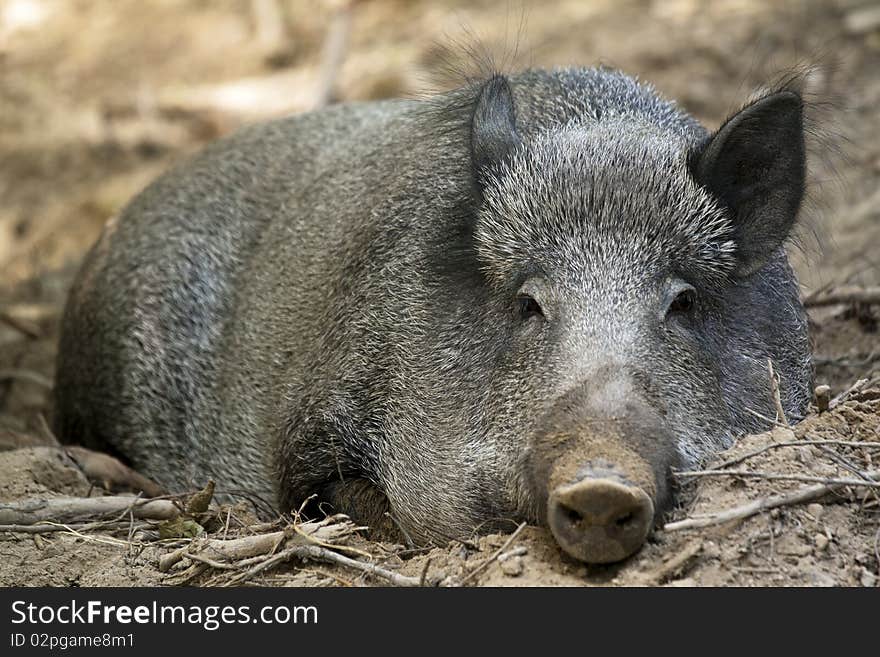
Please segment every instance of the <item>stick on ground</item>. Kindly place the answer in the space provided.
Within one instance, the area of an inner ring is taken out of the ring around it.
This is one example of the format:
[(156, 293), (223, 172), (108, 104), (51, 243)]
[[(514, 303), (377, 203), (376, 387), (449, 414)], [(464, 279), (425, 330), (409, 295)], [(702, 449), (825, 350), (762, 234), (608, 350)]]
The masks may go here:
[(459, 583), (460, 587), (472, 579), (486, 568), (500, 556), (516, 539), (526, 526), (527, 522), (522, 522), (499, 549), (463, 578)]
[(816, 307), (840, 304), (860, 303), (867, 304), (880, 304), (880, 287), (868, 287), (843, 286), (806, 297), (803, 302), (805, 307)]
[(718, 476), (729, 476), (777, 481), (813, 482), (831, 486), (846, 486), (880, 488), (880, 481), (876, 481), (880, 471), (864, 474), (872, 479), (854, 479), (832, 478), (809, 475), (790, 475), (781, 473), (734, 470), (701, 470), (697, 471), (677, 472), (675, 476), (681, 478), (709, 477)]
[[(788, 505), (801, 504), (818, 499), (843, 487), (843, 484), (827, 484), (821, 483), (800, 488), (790, 492), (759, 499), (747, 504), (732, 508), (724, 511), (698, 518), (689, 518), (665, 524), (663, 531), (674, 531), (707, 527), (744, 519), (770, 509)], [(867, 473), (875, 479), (880, 478), (880, 471)], [(863, 485), (867, 482), (855, 482)]]
[(29, 525), (49, 521), (63, 523), (87, 520), (94, 520), (110, 515), (116, 515), (129, 512), (136, 518), (141, 519), (164, 520), (176, 517), (180, 512), (177, 506), (169, 500), (146, 500), (128, 496), (108, 496), (106, 497), (82, 498), (66, 497), (47, 499), (33, 499), (16, 502), (0, 503), (0, 525)]

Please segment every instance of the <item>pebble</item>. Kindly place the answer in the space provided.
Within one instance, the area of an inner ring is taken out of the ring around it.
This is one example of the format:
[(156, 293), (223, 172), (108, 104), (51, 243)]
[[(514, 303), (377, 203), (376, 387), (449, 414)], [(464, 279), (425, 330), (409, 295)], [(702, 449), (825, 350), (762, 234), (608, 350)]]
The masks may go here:
[(866, 568), (863, 568), (860, 580), (861, 585), (865, 587), (872, 587), (876, 586), (877, 582), (877, 576)]
[(838, 585), (838, 584), (835, 578), (829, 574), (819, 571), (815, 571), (808, 574), (807, 578), (811, 586), (824, 587), (833, 587)]
[(808, 513), (812, 516), (817, 520), (819, 520), (823, 514), (824, 510), (823, 505), (817, 503), (813, 503), (808, 505), (806, 509)]
[(669, 582), (668, 586), (673, 587), (694, 588), (697, 584), (693, 578), (687, 577), (685, 578), (676, 580)]
[(822, 384), (816, 387), (814, 393), (818, 410), (821, 414), (829, 409), (830, 397), (830, 386)]
[(816, 547), (819, 551), (823, 551), (827, 549), (829, 543), (829, 539), (823, 534), (816, 534), (814, 540)]
[(712, 559), (720, 557), (721, 551), (719, 547), (715, 542), (711, 541), (705, 541), (703, 545), (703, 554), (707, 559)]
[(810, 464), (814, 460), (813, 455), (811, 451), (808, 446), (795, 448), (796, 454), (796, 458), (800, 463), (805, 464)]
[(522, 574), (524, 569), (522, 558), (518, 556), (514, 556), (500, 563), (502, 572), (507, 576), (516, 577)]

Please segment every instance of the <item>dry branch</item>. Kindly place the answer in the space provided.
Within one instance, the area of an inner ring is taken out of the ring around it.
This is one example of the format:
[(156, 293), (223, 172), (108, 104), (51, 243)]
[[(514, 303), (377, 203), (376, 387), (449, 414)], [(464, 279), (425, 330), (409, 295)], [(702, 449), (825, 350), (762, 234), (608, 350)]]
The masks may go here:
[(298, 545), (284, 550), (272, 556), (264, 562), (257, 565), (233, 579), (229, 584), (239, 584), (267, 569), (277, 564), (294, 558), (305, 559), (313, 559), (348, 567), (376, 576), (396, 586), (409, 587), (415, 587), (420, 585), (420, 578), (402, 575), (386, 569), (372, 563), (365, 562), (351, 558), (324, 547), (316, 545)]
[(845, 401), (850, 397), (864, 389), (870, 380), (863, 378), (858, 380), (846, 390), (832, 399), (829, 403), (829, 410), (832, 410)]
[(509, 547), (510, 547), (526, 526), (527, 522), (522, 522), (499, 549), (464, 577), (458, 584), (462, 586), (488, 567), (493, 562)]
[(880, 287), (870, 287), (842, 286), (830, 290), (820, 291), (816, 294), (807, 296), (803, 302), (805, 307), (816, 307), (840, 304), (862, 303), (863, 304), (880, 304)]
[(646, 585), (662, 584), (672, 579), (677, 575), (683, 572), (687, 567), (703, 550), (703, 539), (690, 542), (678, 553), (667, 560), (659, 567), (639, 577)]
[[(800, 488), (790, 492), (759, 499), (752, 502), (717, 513), (697, 518), (689, 518), (665, 524), (663, 531), (674, 531), (707, 527), (744, 519), (770, 509), (788, 505), (800, 504), (813, 501), (848, 485), (869, 485), (865, 482), (855, 481), (854, 484), (830, 484), (822, 483)], [(880, 471), (874, 471), (867, 474), (876, 480), (880, 477)]]
[(880, 471), (872, 473), (865, 473), (872, 480), (832, 478), (809, 475), (791, 475), (779, 473), (735, 470), (699, 470), (674, 473), (676, 477), (685, 478), (728, 476), (778, 481), (812, 482), (836, 486), (850, 486), (876, 488), (880, 488), (880, 481), (875, 481)]
[(300, 523), (294, 532), (284, 530), (232, 539), (209, 539), (195, 542), (161, 557), (159, 561), (159, 570), (167, 571), (178, 562), (193, 555), (198, 555), (201, 559), (229, 563), (259, 556), (270, 556), (286, 543), (327, 542), (338, 540), (362, 528), (354, 526), (344, 515), (335, 515), (318, 522)]
[(0, 310), (0, 322), (6, 325), (24, 335), (30, 339), (38, 339), (43, 336), (39, 326), (28, 321), (17, 318), (4, 310)]
[(104, 497), (84, 498), (68, 497), (45, 499), (33, 499), (16, 502), (0, 503), (0, 525), (31, 525), (43, 522), (65, 523), (100, 518), (110, 515), (117, 515), (130, 512), (134, 518), (142, 519), (163, 520), (174, 518), (181, 512), (173, 502), (166, 500), (146, 500), (128, 496), (108, 496)]
[(750, 452), (723, 462), (713, 469), (722, 470), (774, 449), (789, 447), (814, 446), (828, 446), (832, 445), (837, 446), (871, 448), (880, 448), (880, 442), (862, 441), (828, 440), (799, 440), (795, 441), (787, 441), (769, 444)]
[(373, 563), (352, 558), (335, 551), (343, 549), (354, 550), (342, 545), (330, 545), (330, 541), (338, 540), (362, 529), (356, 526), (345, 515), (335, 515), (318, 522), (295, 523), (284, 530), (234, 539), (210, 539), (197, 541), (163, 556), (159, 561), (159, 569), (166, 572), (185, 558), (195, 563), (184, 573), (187, 579), (203, 572), (208, 566), (227, 574), (232, 570), (239, 573), (225, 581), (226, 586), (240, 584), (279, 564), (292, 559), (313, 559), (354, 569), (370, 574), (396, 586), (417, 586), (421, 583), (420, 578), (405, 576), (381, 567)]
[(780, 398), (779, 379), (774, 369), (772, 359), (768, 358), (767, 361), (770, 384), (770, 391), (776, 414), (776, 421), (783, 425), (788, 426), (789, 424)]
[(42, 522), (28, 525), (18, 524), (0, 525), (0, 532), (13, 532), (37, 534), (64, 532), (71, 533), (98, 530), (111, 530), (129, 529), (132, 523), (127, 519), (126, 521), (113, 521), (86, 523), (63, 524), (46, 522)]

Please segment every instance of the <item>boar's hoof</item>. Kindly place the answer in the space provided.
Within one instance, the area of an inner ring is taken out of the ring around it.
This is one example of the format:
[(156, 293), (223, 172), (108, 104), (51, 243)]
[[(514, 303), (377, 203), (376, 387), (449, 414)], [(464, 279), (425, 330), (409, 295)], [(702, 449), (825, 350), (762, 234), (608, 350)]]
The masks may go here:
[(548, 500), (548, 524), (558, 543), (569, 555), (587, 563), (610, 563), (624, 559), (639, 549), (648, 535), (653, 520), (654, 506), (651, 499), (641, 488), (609, 479), (586, 479), (570, 484), (557, 487)]

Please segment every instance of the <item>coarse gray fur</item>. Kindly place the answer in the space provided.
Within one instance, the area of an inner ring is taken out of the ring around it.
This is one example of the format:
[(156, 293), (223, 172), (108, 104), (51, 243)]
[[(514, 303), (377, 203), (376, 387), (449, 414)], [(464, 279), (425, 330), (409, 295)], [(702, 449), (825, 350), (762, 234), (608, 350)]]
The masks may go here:
[[(509, 77), (517, 137), (509, 154), (487, 150), (488, 163), (475, 168), (472, 122), (482, 89), (479, 83), (429, 99), (349, 104), (244, 128), (161, 177), (130, 203), (91, 251), (70, 295), (58, 359), (56, 427), (62, 438), (112, 450), (173, 491), (217, 480), (219, 489), (247, 491), (281, 508), (295, 507), (336, 480), (365, 480), (386, 496), (395, 521), (418, 542), (462, 536), (496, 518), (540, 520), (541, 504), (524, 471), (533, 440), (562, 400), (589, 386), (594, 404), (614, 410), (635, 395), (662, 417), (680, 464), (691, 464), (729, 444), (735, 434), (767, 427), (749, 410), (772, 416), (767, 360), (771, 358), (781, 381), (783, 407), (792, 419), (804, 414), (812, 378), (805, 316), (780, 236), (752, 273), (737, 264), (737, 232), (730, 210), (695, 179), (693, 159), (710, 135), (695, 119), (623, 73), (602, 69), (532, 70)], [(680, 280), (696, 288), (699, 301), (689, 326), (671, 327), (662, 319), (667, 297)], [(516, 305), (523, 290), (540, 298), (546, 321), (522, 321)]]

